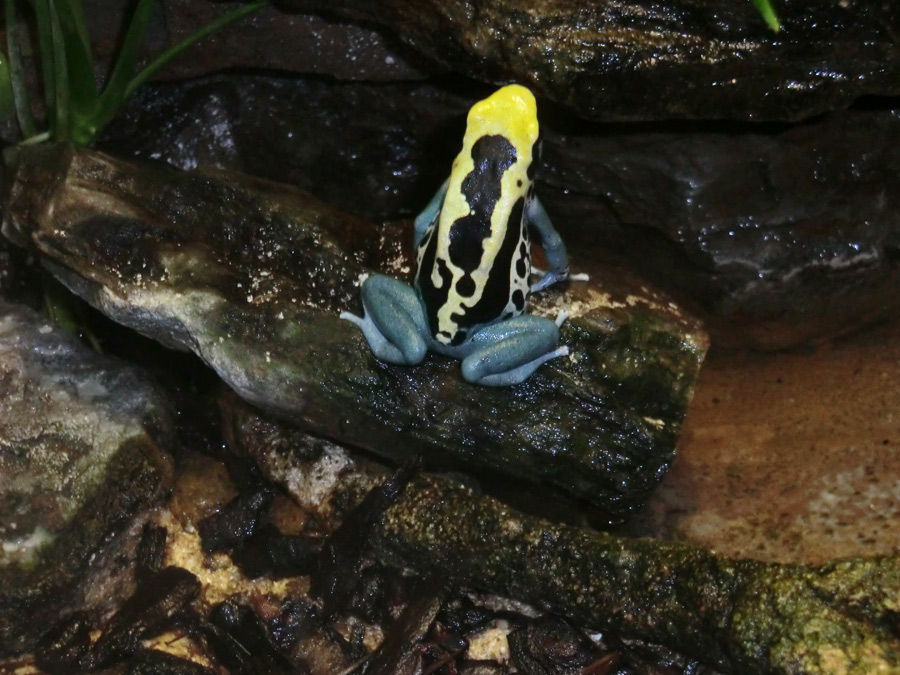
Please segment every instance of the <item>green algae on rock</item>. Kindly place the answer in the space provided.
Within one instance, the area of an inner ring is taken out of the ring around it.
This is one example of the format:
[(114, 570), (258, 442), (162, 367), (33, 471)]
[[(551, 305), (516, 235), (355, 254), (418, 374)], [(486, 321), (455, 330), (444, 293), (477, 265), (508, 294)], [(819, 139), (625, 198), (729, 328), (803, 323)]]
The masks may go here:
[(499, 392), (465, 384), (457, 362), (431, 355), (422, 366), (407, 368), (382, 364), (372, 357), (356, 327), (338, 318), (339, 310), (359, 312), (357, 278), (372, 269), (402, 276), (411, 271), (407, 231), (399, 225), (378, 226), (333, 209), (295, 188), (219, 171), (181, 172), (161, 165), (122, 161), (96, 152), (51, 146), (21, 149), (3, 232), (34, 247), (62, 282), (112, 318), (172, 347), (194, 351), (246, 400), (319, 434), (399, 460), (421, 454), (430, 467), (462, 467), (539, 485), (555, 493), (589, 502), (611, 520), (621, 519), (642, 503), (668, 467), (696, 375), (706, 350), (706, 333), (674, 304), (624, 275), (574, 259), (575, 271), (589, 271), (593, 281), (542, 294), (532, 311), (552, 316), (562, 309), (571, 314), (561, 333), (572, 354), (542, 368), (525, 383)]
[[(72, 337), (28, 309), (0, 301), (0, 545), (0, 653), (16, 653), (30, 647), (61, 614), (84, 603), (94, 582), (94, 598), (103, 598), (101, 605), (116, 602), (120, 584), (122, 551), (136, 535), (118, 536), (160, 499), (170, 481), (172, 471), (167, 451), (173, 435), (172, 420), (161, 395), (137, 369), (96, 354)], [(92, 583), (85, 579), (95, 573), (101, 578)], [(117, 564), (108, 558), (119, 554)], [(96, 563), (106, 555), (106, 565)]]
[(381, 559), (426, 573), (446, 575), (460, 582), (552, 609), (593, 629), (612, 629), (620, 635), (659, 643), (731, 673), (854, 673), (897, 672), (900, 667), (900, 642), (895, 629), (900, 591), (900, 561), (896, 558), (855, 559), (814, 567), (729, 559), (689, 545), (625, 538), (550, 522), (519, 513), (500, 502), (447, 479), (425, 476), (412, 480), (398, 502), (387, 510), (374, 542)]

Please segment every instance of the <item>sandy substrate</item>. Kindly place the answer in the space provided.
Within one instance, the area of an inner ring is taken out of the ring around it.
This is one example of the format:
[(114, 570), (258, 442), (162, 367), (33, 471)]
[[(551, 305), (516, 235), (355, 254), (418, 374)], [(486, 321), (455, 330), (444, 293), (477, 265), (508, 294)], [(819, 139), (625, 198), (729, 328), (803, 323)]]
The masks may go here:
[(876, 326), (863, 333), (799, 351), (764, 354), (709, 353), (687, 417), (677, 459), (637, 525), (641, 533), (693, 542), (726, 555), (785, 562), (820, 562), (840, 557), (898, 553), (900, 546), (900, 324)]

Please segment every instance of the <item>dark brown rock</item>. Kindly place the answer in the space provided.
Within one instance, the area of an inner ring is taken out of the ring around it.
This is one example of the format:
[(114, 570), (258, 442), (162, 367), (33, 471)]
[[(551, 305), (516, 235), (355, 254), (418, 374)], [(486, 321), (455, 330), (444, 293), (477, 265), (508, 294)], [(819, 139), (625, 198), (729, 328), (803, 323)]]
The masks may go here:
[(453, 71), (491, 82), (519, 81), (541, 95), (570, 107), (584, 118), (600, 120), (709, 119), (795, 120), (844, 106), (863, 94), (899, 94), (898, 47), (895, 37), (900, 29), (900, 11), (894, 4), (875, 0), (849, 2), (787, 0), (777, 4), (784, 30), (777, 34), (768, 29), (750, 2), (708, 2), (701, 0), (678, 0), (661, 4), (642, 0), (607, 0), (586, 4), (564, 0), (542, 0), (524, 5), (514, 0), (340, 0), (279, 0), (278, 7), (297, 12), (323, 11), (384, 26), (410, 46)]
[[(412, 62), (424, 60), (395, 38), (378, 31), (376, 27), (312, 14), (285, 14), (270, 5), (196, 43), (159, 72), (158, 78), (165, 80), (195, 77), (228, 68), (254, 68), (330, 76), (343, 80), (364, 80), (368, 81), (417, 79), (425, 76)], [(142, 45), (145, 63), (168, 46), (186, 38), (236, 6), (236, 2), (198, 2), (194, 0), (163, 0), (149, 26)], [(86, 19), (97, 61), (102, 64), (111, 63), (119, 47), (122, 27), (133, 9), (131, 5), (103, 0), (84, 0)]]
[(184, 83), (149, 86), (141, 91), (101, 138), (97, 147), (115, 154), (162, 160), (179, 168), (215, 167), (235, 170), (300, 187), (333, 206), (373, 220), (407, 217), (422, 209), (445, 177), (462, 137), (466, 110), (486, 89), (469, 87), (470, 97), (428, 85), (353, 83), (336, 83), (314, 78), (232, 74)]
[[(606, 0), (587, 4), (561, 0), (541, 0), (524, 6), (512, 0), (279, 0), (274, 4), (292, 17), (267, 8), (196, 46), (161, 73), (165, 77), (197, 76), (228, 67), (277, 69), (330, 75), (346, 80), (418, 79), (422, 74), (450, 71), (492, 83), (516, 81), (592, 120), (712, 119), (793, 120), (844, 107), (862, 95), (900, 95), (900, 55), (895, 37), (900, 29), (900, 11), (893, 3), (871, 0), (849, 2), (785, 0), (776, 4), (783, 30), (771, 32), (751, 2), (680, 0), (660, 4), (644, 0)], [(164, 19), (153, 26), (148, 54), (191, 33), (234, 4), (167, 0)], [(121, 18), (109, 2), (87, 2), (102, 55), (113, 53)]]
[[(32, 645), (61, 614), (85, 603), (88, 595), (101, 598), (98, 610), (114, 602), (130, 572), (119, 567), (140, 537), (140, 529), (131, 527), (160, 499), (172, 476), (167, 450), (172, 436), (171, 415), (161, 397), (140, 372), (117, 361), (96, 355), (62, 330), (27, 309), (3, 303), (0, 307), (0, 516), (0, 653), (16, 653)], [(119, 563), (113, 564), (112, 555), (120, 555)]]
[[(897, 315), (899, 308), (897, 259), (900, 242), (900, 119), (888, 105), (859, 106), (800, 124), (686, 123), (617, 125), (584, 123), (556, 107), (542, 104), (540, 112), (545, 141), (538, 192), (567, 242), (599, 259), (622, 263), (691, 301), (709, 316), (717, 342), (769, 349), (795, 345), (850, 331), (873, 321)], [(337, 206), (374, 219), (412, 214), (422, 207), (442, 180), (457, 150), (467, 106), (487, 91), (469, 86), (337, 84), (305, 79), (228, 76), (147, 91), (111, 130), (103, 145), (122, 152), (163, 159), (183, 168), (205, 163), (295, 183)]]
[(52, 146), (23, 150), (3, 231), (40, 251), (46, 263), (68, 286), (115, 320), (170, 346), (194, 351), (245, 399), (319, 434), (402, 461), (420, 453), (431, 466), (451, 466), (500, 475), (505, 483), (520, 481), (593, 504), (609, 519), (623, 518), (647, 497), (667, 468), (707, 341), (701, 327), (669, 300), (618, 271), (598, 269), (574, 260), (574, 268), (591, 272), (592, 280), (539, 295), (532, 311), (552, 318), (563, 308), (570, 313), (561, 338), (572, 350), (570, 357), (548, 364), (523, 384), (497, 391), (465, 384), (457, 362), (433, 356), (415, 368), (392, 367), (373, 358), (357, 327), (338, 318), (340, 310), (360, 311), (356, 284), (360, 273), (371, 268), (407, 277), (411, 268), (405, 232), (398, 224), (379, 228), (331, 208), (292, 187), (220, 172), (180, 172), (162, 165), (129, 163), (99, 153)]
[[(186, 57), (175, 62), (167, 69), (166, 78), (182, 78), (215, 72), (225, 68), (254, 68), (328, 76), (347, 81), (382, 81), (419, 79), (427, 75), (421, 68), (424, 60), (388, 31), (379, 30), (371, 23), (364, 24), (338, 20), (334, 14), (326, 11), (324, 16), (313, 14), (285, 14), (270, 6), (226, 28), (210, 39), (197, 44)], [(193, 0), (164, 0), (168, 38), (173, 43), (185, 38), (223, 12), (234, 7), (234, 3), (197, 2)]]
[(717, 341), (766, 349), (783, 348), (851, 331), (871, 322), (899, 315), (900, 265), (900, 118), (891, 108), (859, 108), (795, 125), (653, 125), (621, 128), (606, 134), (552, 127), (546, 142), (543, 196), (557, 221), (571, 227), (581, 225), (580, 235), (607, 257), (624, 258), (655, 282), (689, 296), (709, 314)]
[(37, 309), (43, 301), (40, 285), (40, 270), (34, 259), (20, 248), (13, 245), (5, 238), (0, 237), (0, 298), (7, 301), (28, 306)]

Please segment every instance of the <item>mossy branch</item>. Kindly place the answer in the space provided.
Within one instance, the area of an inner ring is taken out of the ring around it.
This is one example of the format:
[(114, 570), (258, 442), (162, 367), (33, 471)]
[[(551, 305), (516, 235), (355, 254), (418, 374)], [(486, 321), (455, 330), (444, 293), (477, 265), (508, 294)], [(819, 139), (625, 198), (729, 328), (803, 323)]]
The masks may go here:
[(529, 601), (579, 621), (592, 628), (613, 630), (621, 635), (663, 644), (730, 673), (854, 673), (899, 672), (900, 648), (895, 619), (900, 591), (900, 561), (894, 558), (859, 559), (816, 567), (728, 559), (690, 545), (619, 537), (599, 532), (559, 525), (519, 513), (501, 503), (444, 479), (421, 476), (410, 483), (400, 501), (386, 512), (375, 545), (384, 559), (426, 572), (448, 575), (473, 586)]

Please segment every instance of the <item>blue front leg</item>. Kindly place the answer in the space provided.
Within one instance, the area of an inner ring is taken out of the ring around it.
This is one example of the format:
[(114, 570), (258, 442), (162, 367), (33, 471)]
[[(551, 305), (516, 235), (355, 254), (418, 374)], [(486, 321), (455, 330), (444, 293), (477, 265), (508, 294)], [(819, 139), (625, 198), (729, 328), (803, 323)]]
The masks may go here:
[(525, 215), (527, 222), (538, 234), (548, 262), (548, 271), (530, 289), (532, 293), (540, 291), (557, 282), (566, 280), (569, 275), (569, 265), (566, 248), (560, 236), (553, 226), (548, 214), (538, 199), (534, 198), (530, 202)]
[(449, 176), (442, 184), (426, 207), (419, 214), (414, 221), (414, 225), (413, 248), (418, 248), (425, 234), (430, 226), (441, 211), (448, 190), (449, 180)]
[(372, 351), (378, 359), (398, 365), (415, 365), (421, 363), (426, 353), (427, 320), (418, 296), (412, 288), (400, 281), (383, 275), (372, 275), (364, 281), (361, 288), (361, 297), (365, 316), (360, 317), (348, 312), (342, 312), (340, 317), (350, 321), (360, 328)]
[(553, 321), (546, 318), (525, 314), (483, 328), (470, 337), (468, 344), (469, 350), (462, 363), (462, 374), (468, 382), (488, 386), (507, 386), (521, 382), (531, 375), (539, 366), (549, 360), (569, 353), (568, 347), (557, 347), (559, 340), (559, 326)]

